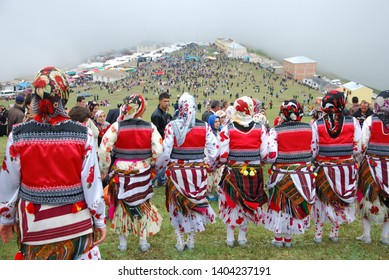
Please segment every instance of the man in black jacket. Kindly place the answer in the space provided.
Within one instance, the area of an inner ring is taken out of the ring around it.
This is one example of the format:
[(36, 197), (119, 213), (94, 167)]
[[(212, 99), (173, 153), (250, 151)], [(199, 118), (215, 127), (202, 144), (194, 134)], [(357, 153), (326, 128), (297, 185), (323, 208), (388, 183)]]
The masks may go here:
[(112, 124), (117, 121), (117, 117), (118, 118), (120, 114), (120, 110), (121, 104), (118, 104), (117, 107), (118, 108), (110, 109), (108, 112), (106, 119), (106, 121)]
[[(162, 138), (164, 138), (164, 131), (167, 124), (171, 121), (172, 117), (168, 112), (168, 111), (170, 104), (170, 97), (169, 93), (165, 92), (159, 95), (159, 104), (158, 106), (153, 113), (151, 117), (151, 121), (157, 128)], [(166, 183), (165, 169), (163, 169), (158, 172), (157, 173), (152, 182), (154, 183), (157, 182), (157, 187), (164, 186)]]
[(373, 114), (373, 112), (371, 108), (370, 109), (370, 105), (367, 101), (363, 100), (364, 101), (361, 101), (360, 107), (353, 115), (353, 117), (357, 118), (362, 128), (364, 120), (369, 116)]

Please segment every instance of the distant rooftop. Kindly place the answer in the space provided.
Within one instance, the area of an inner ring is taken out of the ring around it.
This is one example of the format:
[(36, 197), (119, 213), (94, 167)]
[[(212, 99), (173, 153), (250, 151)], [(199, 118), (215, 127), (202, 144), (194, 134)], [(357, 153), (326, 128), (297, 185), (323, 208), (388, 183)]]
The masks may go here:
[(295, 57), (286, 58), (283, 60), (285, 60), (292, 63), (315, 63), (317, 62), (307, 57), (303, 56), (297, 56)]
[(341, 86), (347, 89), (352, 91), (355, 90), (365, 87), (365, 86), (356, 82), (352, 81), (350, 82), (349, 82), (345, 84), (344, 84)]

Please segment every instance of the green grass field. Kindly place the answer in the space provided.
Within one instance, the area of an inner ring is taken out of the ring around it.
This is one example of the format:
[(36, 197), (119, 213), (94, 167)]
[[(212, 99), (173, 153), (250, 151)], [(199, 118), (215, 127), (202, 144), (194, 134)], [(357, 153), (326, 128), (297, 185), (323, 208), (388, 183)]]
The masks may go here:
[[(371, 235), (373, 240), (371, 245), (359, 243), (354, 239), (362, 233), (362, 227), (359, 217), (354, 223), (340, 227), (339, 243), (335, 244), (328, 240), (329, 224), (324, 227), (324, 236), (322, 244), (313, 243), (314, 231), (314, 223), (305, 235), (294, 236), (292, 249), (278, 249), (269, 244), (273, 237), (272, 233), (261, 226), (250, 225), (247, 237), (249, 241), (248, 246), (244, 247), (237, 246), (230, 248), (225, 245), (225, 226), (218, 218), (216, 223), (208, 225), (206, 231), (196, 235), (195, 250), (178, 253), (175, 248), (175, 236), (165, 206), (164, 189), (157, 188), (152, 199), (164, 219), (160, 233), (149, 239), (151, 247), (146, 253), (140, 251), (137, 240), (133, 235), (129, 239), (129, 247), (127, 251), (123, 252), (117, 250), (118, 240), (116, 235), (110, 230), (108, 221), (108, 235), (105, 241), (100, 247), (103, 259), (110, 260), (125, 260), (129, 259), (144, 260), (329, 260), (385, 260), (389, 258), (389, 247), (379, 244), (380, 226), (373, 226)], [(267, 111), (267, 117), (272, 128), (274, 119), (278, 114), (279, 107), (282, 101), (295, 95), (311, 94), (315, 97), (320, 96), (320, 92), (295, 84), (288, 80), (288, 90), (282, 93), (278, 99), (273, 97), (273, 109)], [(112, 107), (102, 107), (106, 112), (122, 100), (124, 96), (142, 91), (142, 87), (138, 86), (128, 91), (124, 90), (108, 95), (106, 90), (102, 91), (97, 87), (88, 91), (99, 95), (100, 99), (110, 99)], [(233, 78), (234, 86), (229, 92), (239, 92), (240, 96), (246, 95), (263, 100), (263, 91), (256, 93), (253, 88), (255, 84), (248, 82), (243, 86), (236, 88), (236, 82), (242, 82), (242, 77)], [(13, 242), (6, 244), (0, 243), (0, 260), (13, 259), (17, 249), (15, 236)], [(257, 81), (262, 81), (263, 70), (256, 70), (252, 64), (242, 64), (236, 61), (230, 65), (231, 69), (240, 69), (243, 73), (252, 71)], [(158, 96), (151, 93), (145, 95), (148, 100), (148, 106), (143, 119), (149, 121), (151, 114), (158, 104)], [(226, 99), (231, 102), (236, 98), (231, 100), (222, 95), (221, 88), (210, 98), (215, 99)], [(170, 88), (171, 97), (171, 105), (175, 102), (177, 94), (182, 94), (174, 88)], [(6, 141), (6, 137), (0, 137), (0, 155), (3, 156)], [(68, 108), (74, 106), (77, 100), (74, 93), (68, 103)], [(275, 92), (280, 90), (279, 80), (274, 83)], [(218, 206), (216, 202), (210, 202), (216, 213)], [(311, 117), (307, 116), (303, 120), (309, 123)], [(197, 117), (201, 119), (201, 114), (197, 112)], [(205, 88), (200, 88), (200, 93)], [(81, 87), (75, 90), (83, 90)], [(201, 97), (196, 101), (202, 101)], [(240, 93), (243, 87), (243, 94)]]

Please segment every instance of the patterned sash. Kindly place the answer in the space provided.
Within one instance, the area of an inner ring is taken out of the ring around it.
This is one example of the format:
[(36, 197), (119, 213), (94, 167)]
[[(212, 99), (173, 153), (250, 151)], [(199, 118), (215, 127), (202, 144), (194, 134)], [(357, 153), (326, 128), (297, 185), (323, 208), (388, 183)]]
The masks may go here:
[(309, 164), (308, 165), (296, 164), (274, 164), (272, 167), (272, 173), (267, 184), (267, 188), (270, 189), (277, 185), (280, 190), (293, 201), (299, 204), (304, 200), (309, 204), (313, 204), (315, 196), (315, 180), (313, 174), (313, 165)]
[(326, 178), (331, 188), (338, 197), (346, 203), (350, 204), (354, 202), (356, 198), (356, 187), (357, 171), (356, 164), (353, 160), (347, 161), (349, 160), (336, 163), (319, 163), (319, 169), (323, 170)]
[[(263, 175), (261, 166), (254, 166), (237, 164), (235, 165), (230, 165), (227, 169), (227, 173), (223, 182), (222, 187), (226, 194), (227, 199), (239, 204), (246, 210), (250, 212), (255, 211), (258, 207), (262, 207), (268, 201), (267, 196), (264, 190), (263, 183)], [(242, 172), (242, 168), (247, 170), (254, 169), (253, 173), (245, 175), (246, 173)]]
[(366, 156), (370, 171), (376, 183), (380, 188), (383, 191), (388, 195), (389, 195), (389, 188), (388, 184), (389, 178), (389, 158), (377, 157), (368, 155)]
[(28, 245), (39, 245), (67, 240), (92, 233), (92, 220), (90, 212), (84, 201), (76, 204), (58, 205), (48, 205), (34, 204), (21, 199), (18, 205), (19, 222), (20, 224), (21, 230), (20, 234), (21, 242)]
[(110, 183), (111, 187), (116, 187), (117, 194), (117, 198), (124, 201), (130, 206), (136, 206), (141, 204), (150, 199), (153, 195), (153, 191), (151, 181), (151, 170), (150, 166), (142, 169), (132, 170), (122, 170), (117, 168), (113, 165), (112, 170)]
[(206, 165), (203, 163), (170, 163), (167, 168), (166, 174), (168, 175), (167, 181), (166, 198), (166, 206), (169, 211), (169, 204), (174, 205), (176, 209), (186, 215), (190, 214), (193, 211), (204, 214), (209, 204), (206, 198), (207, 180), (207, 176)]

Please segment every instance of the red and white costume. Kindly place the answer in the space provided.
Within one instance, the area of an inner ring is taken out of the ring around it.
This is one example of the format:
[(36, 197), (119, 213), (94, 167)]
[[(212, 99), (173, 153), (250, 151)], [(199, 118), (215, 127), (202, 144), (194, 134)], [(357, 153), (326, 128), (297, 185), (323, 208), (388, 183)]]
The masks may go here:
[[(195, 119), (196, 108), (196, 104), (193, 97), (187, 93), (184, 93), (179, 100), (179, 115), (177, 119), (170, 122), (165, 128), (163, 144), (163, 151), (157, 162), (157, 168), (161, 169), (167, 166), (167, 182), (166, 203), (170, 218), (171, 223), (176, 232), (177, 238), (177, 242), (176, 247), (179, 251), (183, 250), (184, 243), (182, 233), (189, 233), (187, 244), (191, 250), (194, 245), (194, 234), (205, 230), (206, 223), (216, 223), (215, 213), (206, 198), (207, 184), (207, 171), (215, 168), (216, 161), (219, 155), (218, 142), (209, 125), (201, 121)], [(208, 162), (205, 162), (205, 147), (207, 148), (208, 154)]]
[(68, 85), (65, 75), (58, 69), (54, 67), (46, 67), (39, 72), (33, 84), (33, 102), (34, 120), (14, 126), (7, 143), (4, 159), (0, 176), (0, 225), (10, 225), (18, 221), (20, 232), (20, 250), (26, 259), (75, 259), (80, 258), (83, 251), (88, 249), (93, 242), (92, 237), (93, 228), (105, 228), (105, 206), (96, 150), (92, 133), (89, 129), (81, 124), (71, 121), (64, 109), (62, 101), (66, 101), (68, 97)]
[(245, 245), (247, 241), (246, 238), (247, 226), (250, 221), (259, 226), (263, 221), (263, 206), (267, 201), (267, 197), (264, 191), (262, 169), (261, 165), (267, 162), (271, 162), (275, 160), (277, 153), (276, 147), (274, 141), (270, 139), (266, 128), (261, 124), (255, 123), (252, 119), (253, 109), (254, 105), (252, 99), (248, 97), (243, 97), (234, 102), (234, 110), (232, 114), (232, 122), (223, 128), (219, 136), (221, 145), (220, 150), (220, 163), (226, 165), (226, 173), (223, 181), (222, 186), (219, 190), (219, 216), (227, 227), (227, 245), (232, 246), (234, 242), (233, 232), (236, 226), (239, 228), (239, 234), (238, 241), (240, 245)]
[[(124, 99), (121, 111), (120, 121), (113, 123), (103, 137), (99, 150), (99, 156), (101, 172), (105, 177), (109, 171), (110, 183), (109, 187), (110, 201), (109, 216), (112, 221), (112, 228), (119, 236), (119, 250), (127, 250), (127, 243), (126, 239), (130, 232), (139, 237), (141, 250), (147, 250), (150, 245), (147, 242), (147, 238), (153, 236), (159, 232), (162, 222), (162, 218), (158, 210), (150, 200), (154, 194), (151, 181), (152, 177), (152, 165), (154, 165), (157, 158), (162, 153), (161, 137), (157, 129), (154, 124), (142, 120), (141, 117), (144, 112), (146, 100), (140, 95), (135, 94)], [(110, 170), (112, 158), (115, 159)]]
[(382, 229), (380, 242), (384, 244), (389, 244), (389, 91), (383, 91), (377, 97), (375, 101), (374, 108), (375, 113), (367, 118), (364, 122), (362, 129), (362, 147), (364, 154), (359, 172), (358, 193), (359, 210), (363, 226), (363, 235), (357, 238), (366, 243), (371, 243), (370, 232), (372, 223), (378, 224), (382, 224)]

